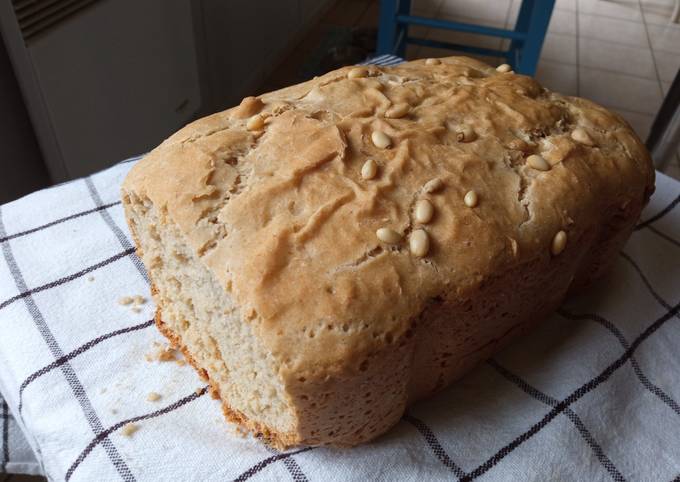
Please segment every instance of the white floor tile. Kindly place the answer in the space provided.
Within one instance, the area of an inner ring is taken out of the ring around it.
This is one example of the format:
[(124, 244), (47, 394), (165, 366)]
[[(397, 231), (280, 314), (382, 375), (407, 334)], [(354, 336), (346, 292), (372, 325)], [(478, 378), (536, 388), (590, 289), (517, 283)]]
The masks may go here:
[(579, 91), (581, 96), (592, 100), (600, 104), (645, 114), (655, 114), (661, 103), (662, 97), (658, 81), (645, 79), (581, 67), (579, 71)]
[(514, 28), (519, 10), (522, 0), (512, 0), (512, 2), (508, 14), (507, 19), (506, 28)]
[[(551, 18), (551, 22), (549, 28), (549, 32), (575, 35), (575, 29), (576, 25), (575, 20), (576, 0), (557, 0)], [(508, 16), (508, 22), (505, 28), (514, 28), (522, 0), (513, 0)]]
[[(463, 32), (438, 29), (429, 29), (428, 39), (484, 48), (495, 49), (499, 49), (501, 45), (502, 39), (498, 37), (494, 37), (486, 35), (480, 35)], [(439, 17), (445, 20), (450, 20), (465, 23), (479, 24), (479, 20), (461, 17)], [(503, 25), (496, 24), (491, 26), (502, 28)]]
[(665, 97), (670, 89), (672, 83), (670, 82), (665, 82), (663, 80), (662, 83), (661, 81), (663, 94)]
[(575, 96), (578, 92), (578, 86), (577, 67), (572, 65), (541, 60), (538, 65), (537, 71), (535, 77), (538, 82), (545, 87), (551, 90), (562, 94)]
[(641, 22), (642, 14), (637, 0), (578, 0), (578, 7), (579, 13), (604, 16), (607, 17), (631, 20)]
[(492, 27), (501, 28), (505, 28), (505, 19), (500, 20), (496, 19), (480, 17), (473, 17), (462, 15), (450, 15), (439, 12), (438, 18), (445, 20), (457, 21), (459, 22)]
[(654, 115), (650, 115), (627, 111), (622, 109), (618, 109), (614, 107), (607, 107), (619, 114), (629, 123), (640, 139), (644, 142), (649, 134), (650, 129), (655, 117)]
[[(554, 18), (556, 10), (560, 10), (572, 13), (576, 11), (576, 0), (558, 0), (555, 2), (555, 6), (553, 10), (553, 16)], [(519, 8), (522, 4), (522, 0), (512, 0), (512, 4), (510, 7), (510, 11), (508, 15), (508, 27), (513, 28), (517, 19), (517, 15), (519, 12)]]
[(555, 9), (559, 9), (571, 11), (575, 11), (576, 9), (576, 0), (557, 0), (555, 4)]
[(661, 81), (669, 82), (669, 83), (673, 81), (680, 68), (680, 53), (677, 54), (660, 51), (654, 52), (654, 57)]
[(643, 7), (652, 6), (657, 7), (672, 8), (673, 5), (675, 0), (641, 0), (640, 2)]
[(642, 10), (644, 15), (644, 19), (647, 24), (668, 25), (666, 24), (674, 25), (678, 28), (680, 28), (680, 23), (676, 23), (674, 24), (670, 23), (670, 17), (673, 10), (673, 6), (672, 3), (666, 4), (661, 4), (657, 2), (652, 3), (642, 3)]
[(540, 58), (560, 62), (571, 64), (577, 64), (577, 40), (575, 36), (550, 33), (545, 38)]
[(680, 28), (674, 25), (647, 25), (647, 27), (653, 50), (665, 51), (680, 54)]
[(479, 19), (488, 20), (504, 25), (511, 2), (511, 0), (486, 0), (482, 1), (478, 0), (445, 0), (442, 5), (438, 15), (455, 16), (460, 16)]
[(576, 35), (576, 14), (574, 11), (560, 10), (553, 10), (548, 30), (548, 33), (554, 33), (572, 35)]
[(657, 74), (652, 56), (649, 47), (634, 47), (595, 39), (580, 37), (579, 42), (579, 62), (581, 66), (596, 68), (657, 80)]
[(591, 15), (584, 15), (579, 15), (579, 36), (614, 42), (623, 45), (627, 45), (645, 47), (649, 45), (644, 25), (642, 23)]

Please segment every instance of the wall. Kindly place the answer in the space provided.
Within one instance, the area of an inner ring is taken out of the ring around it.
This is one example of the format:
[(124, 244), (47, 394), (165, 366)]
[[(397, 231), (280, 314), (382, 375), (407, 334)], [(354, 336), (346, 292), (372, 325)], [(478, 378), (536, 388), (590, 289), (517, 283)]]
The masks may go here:
[(205, 58), (207, 73), (208, 92), (204, 99), (205, 114), (237, 105), (245, 95), (254, 95), (269, 75), (299, 42), (327, 8), (332, 4), (334, 0), (278, 0), (274, 2), (259, 2), (251, 0), (200, 0), (203, 22), (203, 33), (206, 47)]
[(10, 63), (4, 43), (0, 36), (0, 204), (15, 199), (31, 192), (49, 185), (50, 181), (39, 150), (29, 118)]

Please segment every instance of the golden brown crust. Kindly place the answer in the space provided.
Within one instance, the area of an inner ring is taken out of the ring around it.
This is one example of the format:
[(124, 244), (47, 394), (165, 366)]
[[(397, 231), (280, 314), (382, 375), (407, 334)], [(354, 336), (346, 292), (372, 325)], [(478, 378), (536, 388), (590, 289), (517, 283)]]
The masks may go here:
[[(349, 69), (341, 69), (296, 86), (245, 100), (239, 107), (201, 119), (177, 132), (132, 169), (122, 189), (150, 199), (166, 220), (176, 224), (195, 253), (233, 299), (259, 339), (280, 365), (279, 373), (295, 405), (299, 431), (284, 443), (355, 443), (369, 439), (397, 419), (406, 404), (439, 389), (489, 353), (495, 339), (556, 308), (570, 287), (582, 285), (602, 272), (624, 240), (653, 190), (654, 174), (648, 153), (625, 121), (592, 102), (549, 92), (529, 77), (503, 72), (471, 59), (450, 56), (434, 66), (418, 60), (395, 67), (368, 67), (368, 77), (348, 78)], [(381, 385), (381, 375), (392, 398), (370, 404), (368, 416), (343, 398), (316, 403), (309, 396), (334, 391), (344, 396), (370, 383)], [(414, 229), (426, 229), (431, 244), (426, 256), (420, 258), (409, 253), (408, 236)], [(418, 199), (428, 199), (436, 208), (432, 221), (421, 227), (414, 219), (413, 206)], [(403, 241), (391, 247), (376, 238), (376, 229), (387, 226), (405, 235)], [(530, 295), (522, 289), (541, 289), (538, 279), (552, 289), (542, 298), (523, 305), (514, 298)], [(378, 162), (376, 177), (364, 180), (360, 170), (368, 158)], [(566, 249), (558, 255), (550, 253), (557, 232), (567, 233)], [(549, 163), (549, 171), (530, 168), (527, 157), (538, 154)], [(376, 130), (388, 134), (390, 147), (377, 147), (372, 135)], [(346, 434), (330, 418), (354, 416)], [(423, 186), (434, 177), (442, 180), (443, 188), (428, 194)], [(462, 200), (471, 189), (479, 196), (477, 204), (470, 208)], [(253, 128), (252, 115), (266, 118), (263, 129)], [(484, 311), (479, 306), (493, 302), (492, 295), (500, 300)], [(424, 316), (436, 302), (439, 314)], [(378, 409), (384, 423), (373, 425)]]

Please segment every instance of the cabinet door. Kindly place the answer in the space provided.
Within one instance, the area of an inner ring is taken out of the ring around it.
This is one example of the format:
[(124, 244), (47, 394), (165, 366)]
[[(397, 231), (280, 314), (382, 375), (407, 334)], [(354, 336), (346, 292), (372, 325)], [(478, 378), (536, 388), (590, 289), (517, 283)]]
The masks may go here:
[(324, 8), (330, 3), (329, 1), (319, 0), (298, 0), (299, 7), (299, 14), (301, 22), (305, 23), (313, 21), (320, 12)]
[(252, 90), (261, 84), (265, 77), (277, 64), (281, 59), (280, 55), (301, 32), (301, 24), (299, 20), (298, 0), (279, 0), (275, 1), (259, 0), (202, 0), (201, 4), (203, 12), (209, 75), (214, 106), (216, 110), (228, 107), (240, 101), (243, 96), (253, 94)]
[(115, 0), (95, 3), (31, 40), (27, 47), (44, 100), (51, 125), (60, 150), (60, 156), (45, 153), (48, 162), (63, 162), (69, 177), (86, 175), (127, 157), (147, 151), (190, 120), (201, 104), (201, 97), (191, 5), (190, 0)]

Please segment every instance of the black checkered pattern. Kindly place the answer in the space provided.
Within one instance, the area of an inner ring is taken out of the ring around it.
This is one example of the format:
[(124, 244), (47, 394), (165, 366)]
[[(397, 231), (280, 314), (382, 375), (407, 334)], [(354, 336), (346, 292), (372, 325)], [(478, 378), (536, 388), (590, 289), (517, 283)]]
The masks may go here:
[[(162, 408), (134, 417), (123, 419), (105, 429), (89, 400), (85, 389), (69, 362), (109, 339), (142, 333), (154, 323), (152, 319), (102, 334), (67, 352), (63, 350), (51, 332), (43, 314), (32, 298), (38, 293), (59, 287), (109, 264), (128, 260), (146, 281), (146, 275), (121, 227), (116, 224), (106, 211), (119, 205), (115, 202), (106, 204), (102, 202), (92, 181), (88, 179), (85, 186), (97, 206), (14, 234), (8, 234), (0, 211), (0, 241), (5, 261), (17, 286), (18, 293), (0, 302), (0, 310), (16, 302), (23, 302), (46, 345), (54, 357), (53, 361), (34, 371), (20, 383), (18, 397), (18, 413), (22, 412), (24, 390), (39, 378), (57, 369), (61, 371), (94, 435), (68, 468), (64, 479), (69, 480), (95, 447), (103, 446), (111, 463), (122, 480), (136, 480), (134, 475), (110, 439), (111, 434), (127, 423), (161, 417), (201, 397), (206, 391), (206, 386), (197, 392), (193, 392)], [(635, 272), (665, 313), (647, 326), (631, 344), (614, 323), (597, 314), (587, 313), (575, 314), (564, 309), (559, 312), (560, 316), (574, 321), (591, 320), (607, 329), (616, 339), (624, 351), (599, 373), (561, 400), (544, 393), (495, 360), (489, 360), (488, 365), (521, 390), (550, 408), (544, 416), (472, 470), (466, 471), (455, 462), (455, 455), (448, 453), (433, 430), (426, 422), (412, 414), (405, 415), (403, 420), (414, 427), (422, 436), (424, 450), (429, 450), (436, 459), (459, 480), (474, 480), (499, 465), (503, 460), (546, 427), (559, 415), (564, 415), (573, 424), (608, 476), (614, 480), (627, 480), (572, 407), (576, 402), (610, 378), (614, 373), (629, 362), (642, 386), (668, 407), (676, 416), (680, 416), (680, 409), (676, 400), (646, 376), (635, 357), (635, 353), (642, 343), (672, 318), (678, 318), (678, 304), (671, 305), (655, 289), (643, 270), (628, 253), (622, 252), (622, 258)], [(35, 233), (84, 216), (100, 214), (114, 234), (122, 250), (114, 255), (44, 284), (31, 288), (26, 283), (12, 251), (11, 243)], [(286, 453), (276, 453), (259, 461), (236, 476), (234, 480), (246, 480), (258, 474), (274, 463), (281, 462), (294, 481), (310, 480), (293, 457), (313, 449), (304, 448)], [(651, 230), (652, 224), (672, 212), (680, 199), (679, 195), (658, 213), (639, 225), (639, 229), (645, 229), (664, 240), (671, 239), (669, 245), (677, 248), (677, 242), (669, 235), (657, 229)], [(10, 459), (10, 443), (8, 432), (10, 417), (7, 404), (2, 400), (3, 439), (2, 466), (4, 471)]]
[[(126, 273), (123, 282), (105, 286), (107, 300), (123, 296), (128, 283), (147, 287), (148, 278), (129, 241), (116, 188), (130, 164), (118, 166), (106, 184), (104, 174), (54, 188), (69, 189), (82, 208), (53, 217), (47, 204), (43, 218), (28, 221), (16, 216), (17, 206), (0, 206), (0, 241), (4, 266), (0, 265), (0, 326), (18, 317), (29, 320), (35, 343), (25, 366), (14, 362), (0, 343), (0, 385), (10, 405), (0, 398), (2, 430), (0, 469), (6, 472), (13, 462), (10, 409), (27, 430), (53, 479), (152, 480), (168, 465), (180, 474), (183, 467), (208, 465), (219, 460), (205, 480), (291, 479), (295, 481), (325, 480), (331, 470), (341, 479), (355, 480), (415, 478), (469, 481), (484, 477), (499, 480), (515, 477), (519, 471), (533, 479), (561, 478), (580, 466), (588, 480), (676, 480), (680, 471), (680, 377), (677, 350), (680, 289), (680, 279), (658, 273), (666, 265), (672, 275), (680, 268), (680, 207), (680, 184), (666, 179), (664, 202), (654, 199), (607, 282), (597, 296), (571, 301), (525, 340), (512, 346), (442, 394), (411, 408), (397, 427), (374, 443), (347, 451), (309, 447), (279, 453), (252, 439), (242, 440), (219, 432), (224, 424), (217, 420), (218, 404), (205, 396), (208, 387), (195, 388), (195, 376), (184, 367), (180, 387), (155, 407), (134, 400), (131, 390), (124, 399), (134, 413), (113, 413), (102, 403), (106, 382), (97, 377), (103, 369), (112, 378), (127, 365), (114, 355), (134, 346), (147, 347), (156, 336), (150, 310), (137, 320), (113, 318), (118, 323), (64, 333), (64, 313), (53, 314), (53, 297), (63, 298), (65, 306), (88, 287), (88, 276), (105, 277), (114, 268)], [(47, 456), (49, 431), (42, 432), (46, 415), (35, 408), (50, 406), (51, 400), (45, 398), (45, 387), (61, 388), (59, 403), (68, 409), (62, 430), (83, 421), (73, 433), (73, 450)], [(53, 229), (64, 235), (71, 227), (77, 234), (72, 250), (60, 251), (58, 246), (45, 246), (42, 254), (24, 246)], [(47, 275), (31, 265), (30, 252), (43, 261), (53, 251), (72, 255), (64, 270)], [(167, 460), (157, 442), (178, 426), (182, 441), (163, 449), (174, 455)], [(135, 374), (159, 371), (151, 381), (181, 370), (176, 366), (137, 366)], [(130, 422), (144, 426), (131, 440), (122, 439), (116, 432)], [(636, 418), (641, 420), (633, 445), (625, 445), (623, 434)], [(87, 237), (104, 238), (107, 249), (88, 250)], [(653, 461), (630, 451), (633, 446), (645, 446), (657, 456)], [(627, 309), (645, 308), (627, 318), (618, 306), (627, 303)], [(163, 480), (188, 480), (180, 475), (176, 478), (163, 471)], [(10, 367), (17, 383), (1, 375)], [(105, 358), (107, 364), (92, 371), (92, 365)], [(623, 392), (632, 400), (627, 405), (618, 399)], [(200, 448), (183, 458), (191, 443)], [(662, 251), (663, 265), (651, 252)], [(620, 298), (604, 296), (625, 289)], [(141, 465), (135, 454), (145, 455)]]

